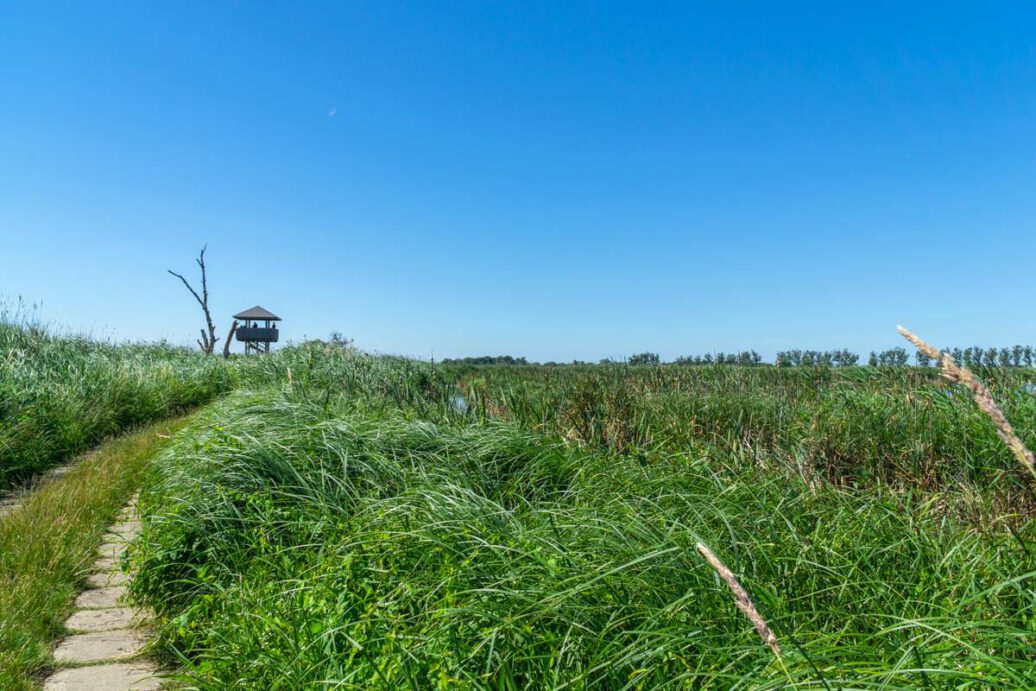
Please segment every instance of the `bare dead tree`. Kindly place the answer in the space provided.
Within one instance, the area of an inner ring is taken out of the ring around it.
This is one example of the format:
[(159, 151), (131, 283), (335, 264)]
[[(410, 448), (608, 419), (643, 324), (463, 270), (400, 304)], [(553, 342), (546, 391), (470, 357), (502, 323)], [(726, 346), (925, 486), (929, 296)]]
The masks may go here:
[(196, 263), (200, 266), (201, 276), (201, 296), (191, 285), (184, 276), (171, 270), (167, 272), (178, 278), (194, 297), (202, 308), (207, 323), (207, 334), (205, 329), (200, 330), (201, 338), (196, 341), (205, 354), (213, 354), (216, 341), (216, 330), (211, 315), (208, 304), (207, 275), (204, 257), (207, 245), (202, 248)]
[(225, 359), (229, 358), (230, 350), (230, 345), (233, 337), (239, 325), (239, 321), (234, 320), (230, 329), (227, 336), (224, 346), (223, 351), (223, 356)]

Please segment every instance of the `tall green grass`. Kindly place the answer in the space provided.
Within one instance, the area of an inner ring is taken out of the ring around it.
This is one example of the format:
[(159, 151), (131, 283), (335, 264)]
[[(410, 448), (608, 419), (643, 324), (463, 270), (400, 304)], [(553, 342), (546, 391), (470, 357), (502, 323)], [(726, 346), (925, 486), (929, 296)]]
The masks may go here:
[[(496, 410), (485, 394), (467, 414), (450, 407), (448, 380), (428, 366), (308, 346), (263, 361), (254, 377), (275, 385), (234, 394), (184, 433), (163, 453), (141, 498), (146, 530), (134, 554), (134, 594), (161, 614), (160, 645), (200, 688), (609, 688), (1030, 688), (1036, 685), (1036, 558), (1033, 523), (1016, 518), (975, 525), (945, 510), (955, 488), (936, 485), (921, 494), (875, 481), (858, 490), (803, 471), (779, 442), (764, 442), (765, 423), (776, 441), (809, 427), (765, 399), (753, 413), (748, 379), (681, 381), (677, 387), (646, 380), (624, 416), (603, 415), (601, 425), (644, 426), (638, 412), (666, 395), (685, 395), (710, 407), (693, 408), (706, 432), (658, 439), (664, 428), (650, 420), (651, 444), (568, 443), (569, 430), (539, 398), (552, 395), (534, 377), (526, 381), (531, 418)], [(694, 545), (708, 544), (734, 570), (782, 641), (780, 660), (762, 644)], [(760, 396), (805, 397), (823, 413), (840, 399), (829, 388), (881, 402), (873, 374), (861, 371), (860, 394), (846, 381), (799, 381), (774, 374)], [(878, 432), (889, 411), (852, 428), (865, 453), (888, 453), (862, 435)], [(905, 421), (887, 444), (906, 444), (905, 432), (928, 427)], [(909, 391), (922, 394), (931, 381), (917, 380)]]
[(0, 489), (83, 451), (103, 439), (140, 423), (154, 420), (209, 401), (232, 387), (233, 380), (231, 368), (223, 361), (165, 345), (112, 344), (78, 337), (49, 335), (43, 327), (22, 321), (16, 322), (4, 315), (0, 320)]

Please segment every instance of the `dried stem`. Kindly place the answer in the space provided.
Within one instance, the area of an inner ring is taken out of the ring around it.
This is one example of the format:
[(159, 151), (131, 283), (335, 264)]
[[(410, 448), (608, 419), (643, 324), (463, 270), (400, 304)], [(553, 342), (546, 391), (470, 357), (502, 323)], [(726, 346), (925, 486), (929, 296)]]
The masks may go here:
[(238, 320), (233, 320), (232, 325), (227, 335), (223, 350), (223, 355), (224, 359), (229, 358), (231, 341), (238, 328), (239, 324)]
[(766, 622), (759, 613), (750, 599), (747, 591), (743, 588), (734, 575), (704, 543), (698, 542), (697, 549), (726, 584), (734, 596), (735, 605), (744, 613), (754, 626), (762, 641), (780, 658), (781, 649), (776, 637)]
[(1036, 461), (1033, 454), (1018, 436), (984, 384), (980, 381), (967, 369), (958, 365), (949, 353), (942, 352), (925, 342), (902, 326), (898, 326), (896, 330), (922, 352), (938, 362), (944, 377), (952, 382), (962, 384), (970, 390), (978, 406), (993, 422), (998, 434), (1022, 465), (1036, 478)]

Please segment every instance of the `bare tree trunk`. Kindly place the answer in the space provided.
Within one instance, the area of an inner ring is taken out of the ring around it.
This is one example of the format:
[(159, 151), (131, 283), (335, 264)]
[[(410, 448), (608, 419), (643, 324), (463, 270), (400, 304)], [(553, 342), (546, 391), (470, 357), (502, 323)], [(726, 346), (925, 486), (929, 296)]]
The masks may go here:
[(193, 288), (184, 276), (171, 270), (167, 272), (180, 279), (202, 308), (207, 323), (207, 334), (205, 329), (201, 329), (201, 338), (198, 342), (200, 348), (207, 354), (213, 354), (216, 341), (216, 330), (211, 315), (208, 304), (207, 275), (204, 257), (207, 245), (202, 248), (197, 261), (201, 271), (201, 284), (202, 290), (201, 295)]
[(231, 341), (237, 329), (239, 324), (237, 320), (234, 320), (228, 334), (224, 345), (223, 352), (223, 356), (225, 359), (229, 358)]

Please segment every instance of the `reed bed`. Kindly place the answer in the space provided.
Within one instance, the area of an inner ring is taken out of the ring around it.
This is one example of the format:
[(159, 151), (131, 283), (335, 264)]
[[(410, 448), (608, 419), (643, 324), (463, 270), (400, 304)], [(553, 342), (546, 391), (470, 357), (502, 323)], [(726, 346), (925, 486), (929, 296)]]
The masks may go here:
[[(525, 428), (561, 437), (591, 448), (632, 455), (683, 450), (705, 442), (725, 452), (742, 452), (775, 459), (779, 466), (795, 467), (830, 484), (859, 488), (881, 485), (930, 492), (962, 486), (1011, 500), (1031, 512), (1030, 478), (998, 436), (997, 427), (972, 403), (970, 390), (941, 379), (938, 368), (831, 368), (713, 367), (596, 365), (592, 366), (454, 368), (449, 375), (461, 381), (469, 403), (479, 417), (509, 420)], [(1036, 446), (1036, 398), (1025, 387), (1036, 381), (1034, 369), (985, 369), (978, 370), (1024, 443)]]
[[(1036, 557), (1033, 522), (1014, 514), (976, 523), (945, 508), (955, 495), (979, 491), (988, 477), (1013, 481), (1019, 469), (985, 421), (947, 396), (930, 373), (731, 371), (544, 371), (467, 373), (468, 406), (454, 404), (451, 373), (422, 364), (310, 344), (263, 360), (249, 376), (262, 384), (219, 402), (163, 451), (141, 498), (146, 530), (134, 554), (134, 595), (160, 612), (159, 650), (186, 667), (185, 682), (199, 688), (627, 689), (738, 688), (1032, 688), (1036, 683)], [(847, 415), (838, 406), (871, 412), (852, 428), (862, 450), (855, 482), (821, 472), (838, 449), (853, 464), (849, 432), (825, 448), (814, 440)], [(919, 429), (919, 461), (963, 449), (970, 453), (930, 478), (893, 454)], [(575, 393), (594, 389), (604, 408), (599, 416), (564, 418)], [(650, 414), (664, 397), (698, 426), (681, 433), (668, 415)], [(992, 443), (955, 440), (944, 426), (953, 422), (992, 436)], [(1010, 400), (1025, 435), (1029, 402)], [(608, 437), (614, 429), (640, 430), (641, 437)], [(812, 429), (802, 421), (810, 407), (821, 423)], [(809, 433), (809, 446), (794, 446), (792, 435)], [(701, 544), (727, 572), (702, 558)], [(995, 388), (1019, 383), (993, 377)], [(819, 458), (796, 457), (811, 448)]]
[(233, 386), (232, 370), (223, 362), (179, 348), (162, 345), (125, 344), (119, 345), (70, 336), (51, 336), (40, 325), (0, 318), (0, 490), (88, 449), (103, 439), (143, 423), (165, 417), (212, 400)]

